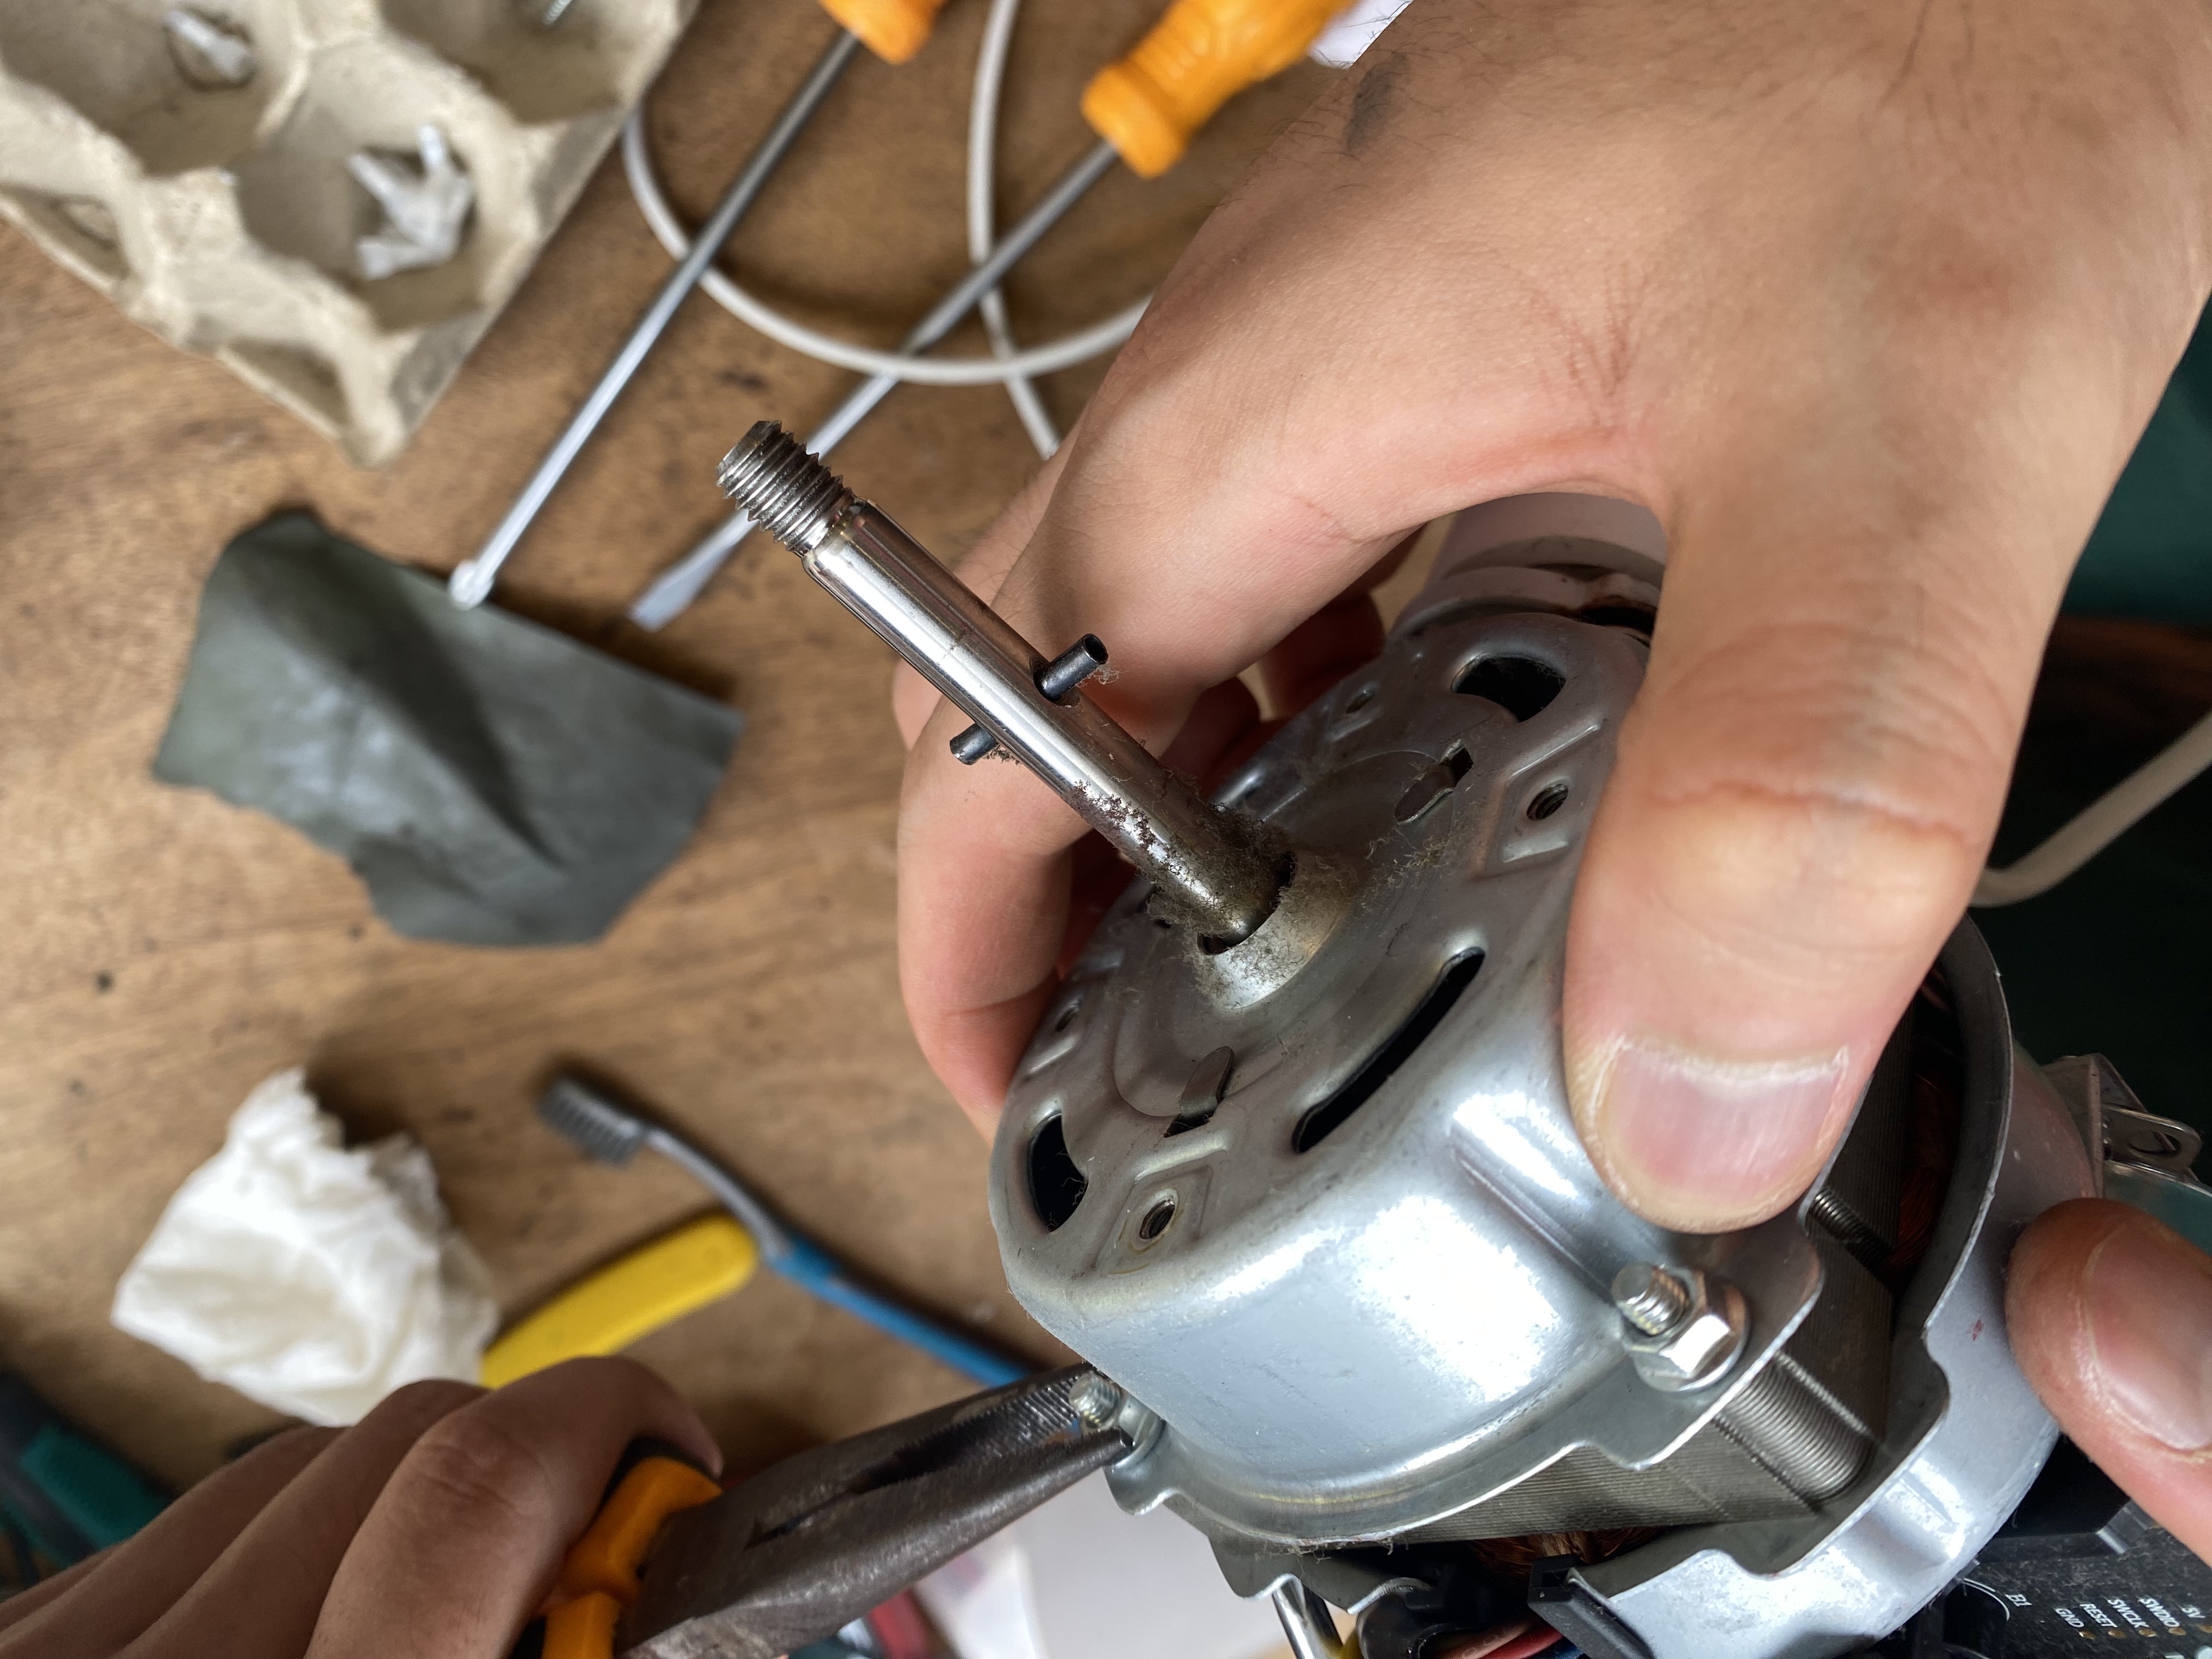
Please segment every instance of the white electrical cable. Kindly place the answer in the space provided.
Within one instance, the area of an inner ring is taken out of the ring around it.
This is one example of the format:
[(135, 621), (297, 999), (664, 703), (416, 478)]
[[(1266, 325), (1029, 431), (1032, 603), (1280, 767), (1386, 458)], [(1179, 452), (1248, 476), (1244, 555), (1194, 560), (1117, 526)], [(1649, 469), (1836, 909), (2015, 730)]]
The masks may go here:
[(2038, 896), (2066, 878), (2212, 764), (2212, 714), (2209, 714), (2164, 750), (2020, 860), (2002, 869), (1985, 868), (1970, 901), (1975, 907), (1998, 907)]
[[(1012, 31), (1023, 0), (994, 0), (985, 24), (974, 81), (968, 142), (966, 179), (967, 228), (970, 263), (980, 264), (992, 252), (994, 234), (997, 124), (1002, 86)], [(1060, 436), (1031, 380), (1017, 377), (1004, 383), (1014, 409), (1042, 458), (1049, 459), (1058, 447)], [(1014, 356), (1017, 349), (1001, 290), (994, 288), (983, 296), (979, 309), (994, 356), (1002, 362)]]
[[(913, 383), (941, 386), (990, 385), (1055, 373), (1120, 347), (1134, 330), (1150, 301), (1150, 295), (1107, 320), (1048, 344), (1006, 356), (922, 358), (867, 349), (812, 330), (780, 313), (710, 265), (700, 284), (706, 292), (752, 328), (792, 349), (859, 374), (886, 376)], [(671, 256), (680, 260), (690, 251), (688, 236), (663, 195), (647, 155), (641, 106), (625, 124), (621, 148), (626, 177), (649, 227)]]

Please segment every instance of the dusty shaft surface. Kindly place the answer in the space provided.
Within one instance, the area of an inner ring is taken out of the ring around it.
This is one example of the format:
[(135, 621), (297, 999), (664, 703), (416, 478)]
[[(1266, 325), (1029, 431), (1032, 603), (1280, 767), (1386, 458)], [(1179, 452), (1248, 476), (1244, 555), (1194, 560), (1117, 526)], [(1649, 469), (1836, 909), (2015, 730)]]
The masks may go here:
[(1047, 783), (1159, 888), (1170, 904), (1190, 911), (1204, 937), (1218, 947), (1249, 937), (1274, 907), (1279, 884), (1274, 861), (1241, 826), (1201, 799), (1079, 690), (1057, 703), (1037, 684), (1049, 661), (884, 513), (854, 499), (831, 472), (774, 422), (760, 422), (723, 462), (720, 482), (738, 506), (801, 558), (809, 573), (937, 687)]

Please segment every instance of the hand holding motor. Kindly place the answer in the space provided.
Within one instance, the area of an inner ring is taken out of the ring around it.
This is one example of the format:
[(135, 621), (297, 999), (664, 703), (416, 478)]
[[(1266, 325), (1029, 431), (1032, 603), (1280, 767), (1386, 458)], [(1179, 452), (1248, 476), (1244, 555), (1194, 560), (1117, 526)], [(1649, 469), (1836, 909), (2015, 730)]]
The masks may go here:
[[(1771, 0), (1515, 0), (1488, 6), (1421, 0), (1277, 146), (1195, 240), (1066, 446), (978, 550), (968, 575), (1029, 638), (1051, 645), (1097, 632), (1119, 675), (1094, 695), (1181, 769), (1204, 776), (1258, 735), (1238, 671), (1264, 662), (1295, 708), (1380, 640), (1354, 591), (1363, 572), (1420, 523), (1468, 503), (1550, 489), (1613, 495), (1650, 506), (1668, 532), (1668, 576), (1648, 675), (1589, 839), (1570, 929), (1564, 1031), (1571, 1099), (1593, 1160), (1632, 1207), (1685, 1230), (1735, 1228), (1778, 1212), (1803, 1190), (1832, 1149), (1887, 1033), (1964, 905), (1992, 836), (2040, 650), (2069, 568), (2212, 288), (2212, 15), (2200, 1), (2082, 9), (2037, 0), (1994, 11), (1897, 0), (1811, 11)], [(1078, 820), (1012, 767), (959, 768), (945, 747), (965, 718), (902, 690), (911, 756), (901, 826), (902, 979), (922, 1048), (972, 1117), (988, 1125), (1068, 945)], [(2159, 1335), (2106, 1274), (2201, 1281), (2186, 1247), (2063, 1212), (2031, 1234), (2014, 1301), (2023, 1354), (2068, 1427), (2197, 1548), (2212, 1547), (2203, 1448), (2212, 1444), (2212, 1296), (2179, 1295)], [(2169, 1410), (2130, 1389), (2161, 1366)]]

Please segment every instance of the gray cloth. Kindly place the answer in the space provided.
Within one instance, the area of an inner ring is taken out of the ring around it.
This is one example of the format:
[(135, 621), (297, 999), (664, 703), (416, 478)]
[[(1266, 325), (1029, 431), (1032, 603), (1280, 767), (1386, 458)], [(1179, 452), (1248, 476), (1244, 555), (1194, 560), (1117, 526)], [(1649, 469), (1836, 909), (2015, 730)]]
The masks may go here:
[(241, 534), (226, 548), (204, 586), (185, 680), (151, 770), (163, 782), (206, 787), (227, 801), (269, 813), (345, 858), (366, 884), (377, 913), (398, 933), (489, 946), (563, 944), (596, 939), (687, 842), (719, 783), (743, 722), (737, 712), (506, 611), (454, 608), (440, 582), (329, 533), (310, 514), (288, 512)]

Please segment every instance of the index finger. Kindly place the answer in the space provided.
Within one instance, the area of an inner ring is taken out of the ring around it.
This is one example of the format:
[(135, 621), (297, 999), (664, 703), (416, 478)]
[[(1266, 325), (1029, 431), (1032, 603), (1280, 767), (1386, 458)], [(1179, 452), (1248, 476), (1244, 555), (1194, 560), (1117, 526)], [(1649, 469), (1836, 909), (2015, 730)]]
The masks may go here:
[(398, 1651), (419, 1659), (501, 1659), (550, 1586), (568, 1546), (589, 1523), (623, 1449), (634, 1437), (655, 1437), (686, 1448), (718, 1471), (720, 1454), (697, 1417), (666, 1382), (638, 1364), (620, 1358), (576, 1359), (528, 1376), (448, 1415), (421, 1437), (385, 1486), (332, 1582), (307, 1652), (312, 1659), (377, 1659)]

